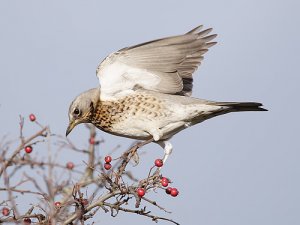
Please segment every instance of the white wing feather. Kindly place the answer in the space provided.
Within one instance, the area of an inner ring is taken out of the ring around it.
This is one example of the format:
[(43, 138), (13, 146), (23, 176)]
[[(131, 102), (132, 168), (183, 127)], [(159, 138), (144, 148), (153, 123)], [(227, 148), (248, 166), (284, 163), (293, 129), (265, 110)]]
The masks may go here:
[(209, 29), (199, 32), (203, 26), (199, 26), (184, 35), (169, 37), (148, 42), (123, 49), (111, 54), (103, 60), (97, 69), (97, 75), (100, 81), (101, 87), (100, 99), (105, 100), (114, 99), (133, 92), (138, 89), (143, 89), (165, 93), (187, 95), (191, 95), (193, 78), (192, 77), (193, 72), (198, 68), (203, 58), (203, 54), (209, 50), (207, 49), (217, 42), (209, 42), (217, 36), (215, 35), (208, 35), (212, 29)]

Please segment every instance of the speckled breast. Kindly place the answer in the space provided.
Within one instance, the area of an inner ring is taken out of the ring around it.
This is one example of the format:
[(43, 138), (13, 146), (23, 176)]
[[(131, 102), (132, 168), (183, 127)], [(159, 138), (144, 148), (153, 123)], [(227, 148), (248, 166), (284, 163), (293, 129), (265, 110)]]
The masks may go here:
[(107, 132), (114, 133), (114, 126), (126, 120), (130, 119), (148, 120), (153, 120), (160, 117), (164, 116), (168, 116), (163, 108), (162, 101), (152, 96), (143, 94), (138, 94), (134, 95), (127, 96), (117, 101), (99, 101), (95, 110), (92, 116), (91, 122), (98, 128)]

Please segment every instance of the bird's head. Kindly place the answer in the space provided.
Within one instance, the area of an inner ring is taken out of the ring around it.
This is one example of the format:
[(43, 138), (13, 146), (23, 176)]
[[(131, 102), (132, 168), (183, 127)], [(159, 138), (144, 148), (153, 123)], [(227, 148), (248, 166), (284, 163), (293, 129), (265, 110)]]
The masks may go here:
[(82, 93), (74, 99), (69, 108), (69, 114), (68, 112), (69, 119), (69, 123), (68, 127), (66, 131), (66, 136), (70, 133), (75, 126), (81, 123), (87, 123), (91, 122), (90, 117), (92, 114), (96, 105), (100, 98), (100, 88), (94, 88)]

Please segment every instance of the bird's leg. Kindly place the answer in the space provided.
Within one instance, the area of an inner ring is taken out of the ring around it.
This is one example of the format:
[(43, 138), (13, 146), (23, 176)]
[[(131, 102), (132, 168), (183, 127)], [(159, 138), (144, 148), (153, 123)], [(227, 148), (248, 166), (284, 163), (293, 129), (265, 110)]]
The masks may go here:
[(164, 149), (164, 152), (163, 163), (165, 163), (169, 155), (172, 153), (173, 147), (171, 143), (172, 142), (166, 141), (158, 141), (160, 142), (156, 142)]
[(150, 133), (152, 136), (155, 142), (156, 141), (157, 142), (158, 141), (162, 138), (163, 134), (161, 130), (159, 129), (152, 129), (149, 131), (147, 132)]

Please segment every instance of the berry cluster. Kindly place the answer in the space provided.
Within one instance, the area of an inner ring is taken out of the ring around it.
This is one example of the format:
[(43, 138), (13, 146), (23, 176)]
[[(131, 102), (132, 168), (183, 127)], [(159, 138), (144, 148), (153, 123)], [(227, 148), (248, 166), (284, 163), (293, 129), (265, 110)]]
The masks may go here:
[(162, 177), (161, 180), (161, 184), (163, 187), (167, 187), (169, 184), (169, 179), (164, 177)]
[(172, 195), (170, 196), (176, 197), (179, 193), (179, 191), (175, 188), (168, 187), (166, 190), (166, 193)]
[(110, 170), (112, 166), (111, 165), (112, 157), (108, 155), (108, 157), (107, 155), (104, 159), (105, 162), (104, 167), (106, 170)]
[[(169, 188), (165, 189), (167, 194), (168, 194), (174, 197), (178, 196), (179, 192), (176, 188), (168, 187), (170, 180), (167, 178), (166, 177), (162, 177), (160, 181), (162, 187), (167, 187)], [(144, 188), (140, 187), (141, 188), (137, 188), (136, 192), (137, 194), (140, 198), (144, 196), (146, 192), (146, 190)], [(163, 160), (161, 159), (157, 159), (154, 161), (154, 165), (159, 168), (163, 166)]]

